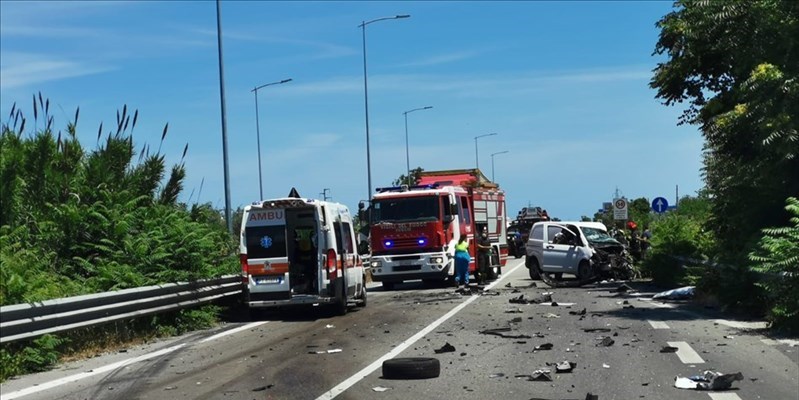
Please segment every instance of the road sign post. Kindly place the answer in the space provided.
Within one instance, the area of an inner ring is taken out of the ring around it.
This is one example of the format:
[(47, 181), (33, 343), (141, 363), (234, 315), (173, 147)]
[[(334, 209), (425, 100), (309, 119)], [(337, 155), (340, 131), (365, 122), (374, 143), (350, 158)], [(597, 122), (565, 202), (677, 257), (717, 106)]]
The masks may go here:
[(627, 200), (623, 198), (613, 200), (613, 208), (614, 220), (628, 220), (628, 205)]
[(654, 199), (653, 198), (651, 205), (652, 210), (656, 212), (657, 213), (662, 213), (666, 212), (669, 208), (668, 200), (663, 197), (658, 197)]

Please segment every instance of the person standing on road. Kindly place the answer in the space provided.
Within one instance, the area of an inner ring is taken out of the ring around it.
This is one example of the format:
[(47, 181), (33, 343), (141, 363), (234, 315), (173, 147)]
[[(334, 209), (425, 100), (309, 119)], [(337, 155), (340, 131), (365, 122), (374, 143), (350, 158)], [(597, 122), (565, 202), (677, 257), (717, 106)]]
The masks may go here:
[(460, 283), (463, 282), (464, 286), (468, 286), (469, 280), (469, 264), (471, 260), (468, 249), (468, 240), (466, 235), (461, 235), (458, 243), (455, 247), (455, 278), (456, 287), (460, 287)]
[(641, 244), (641, 258), (645, 258), (649, 248), (650, 248), (652, 235), (650, 230), (648, 226), (646, 226), (640, 238)]
[(478, 266), (476, 276), (478, 280), (478, 284), (483, 285), (485, 284), (486, 280), (489, 276), (489, 256), (491, 249), (491, 244), (488, 235), (487, 227), (483, 229), (477, 243), (478, 253)]

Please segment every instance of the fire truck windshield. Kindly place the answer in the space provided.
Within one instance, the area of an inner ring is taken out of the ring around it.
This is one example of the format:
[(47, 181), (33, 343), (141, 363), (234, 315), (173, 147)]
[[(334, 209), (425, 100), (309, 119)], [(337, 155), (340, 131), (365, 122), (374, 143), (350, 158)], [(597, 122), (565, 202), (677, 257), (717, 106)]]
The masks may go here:
[(376, 200), (373, 206), (372, 219), (374, 223), (385, 222), (392, 222), (416, 220), (435, 220), (439, 219), (440, 213), (440, 204), (439, 197), (435, 196), (419, 196), (417, 197), (412, 197)]

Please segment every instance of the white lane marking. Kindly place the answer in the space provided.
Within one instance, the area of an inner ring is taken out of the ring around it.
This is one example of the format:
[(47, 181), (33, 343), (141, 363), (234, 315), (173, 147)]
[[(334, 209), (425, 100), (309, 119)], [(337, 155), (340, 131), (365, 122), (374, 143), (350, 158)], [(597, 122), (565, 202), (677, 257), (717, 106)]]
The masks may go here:
[[(348, 389), (378, 369), (382, 367), (382, 363), (387, 360), (395, 357), (450, 318), (477, 299), (479, 295), (472, 295), (466, 300), (426, 327), (395, 347), (390, 351), (375, 361), (342, 382), (333, 388), (319, 396), (316, 400), (329, 400), (334, 398)], [(521, 263), (509, 271), (503, 272), (501, 278), (485, 287), (485, 291), (492, 288), (525, 264)]]
[(652, 327), (654, 329), (670, 329), (670, 327), (663, 321), (658, 321), (648, 320), (648, 322)]
[(669, 346), (675, 347), (679, 348), (676, 353), (682, 362), (686, 364), (697, 364), (705, 362), (691, 347), (687, 342), (667, 342)]
[(742, 329), (763, 329), (767, 328), (767, 322), (763, 321), (748, 322), (742, 321), (734, 321), (721, 319), (717, 319), (712, 321), (714, 322), (723, 325), (735, 328)]
[(170, 353), (187, 345), (185, 344), (178, 345), (163, 349), (158, 351), (104, 366), (90, 371), (69, 376), (13, 392), (0, 395), (0, 399), (6, 400), (10, 400), (56, 387), (96, 375), (115, 370), (124, 366), (153, 358)]
[(259, 326), (267, 323), (270, 321), (258, 321), (225, 331), (209, 337), (200, 341), (199, 343), (204, 343), (221, 338), (222, 337), (236, 333), (245, 330)]
[[(115, 369), (170, 353), (187, 345), (185, 343), (140, 356), (124, 360), (95, 369), (90, 371), (69, 376), (6, 394), (0, 394), (0, 400), (11, 400), (42, 391), (87, 378), (99, 374), (115, 370)], [(204, 343), (229, 335), (264, 324), (270, 321), (258, 321), (222, 332), (202, 340), (198, 343)]]
[(741, 400), (741, 398), (735, 393), (708, 393), (708, 394), (712, 400)]

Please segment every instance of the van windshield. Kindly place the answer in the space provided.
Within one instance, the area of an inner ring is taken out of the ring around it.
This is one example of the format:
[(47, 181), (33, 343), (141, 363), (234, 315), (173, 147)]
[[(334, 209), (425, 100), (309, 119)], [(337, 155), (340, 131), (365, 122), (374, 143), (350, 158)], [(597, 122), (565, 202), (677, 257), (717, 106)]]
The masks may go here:
[(373, 223), (388, 222), (392, 222), (416, 220), (438, 220), (440, 213), (440, 202), (438, 196), (421, 196), (419, 197), (412, 197), (376, 200), (373, 206), (372, 217)]
[(619, 243), (614, 239), (606, 232), (602, 230), (594, 228), (584, 227), (580, 227), (589, 242), (596, 243)]

